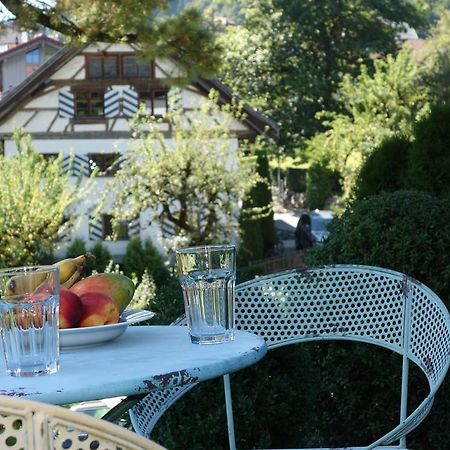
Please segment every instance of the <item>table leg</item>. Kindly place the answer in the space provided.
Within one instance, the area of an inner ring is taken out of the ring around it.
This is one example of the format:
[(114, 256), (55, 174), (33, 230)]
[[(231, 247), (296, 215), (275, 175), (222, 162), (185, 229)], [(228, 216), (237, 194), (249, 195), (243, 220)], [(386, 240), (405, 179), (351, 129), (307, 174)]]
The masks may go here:
[(144, 398), (148, 394), (135, 394), (137, 395), (132, 395), (125, 398), (118, 404), (101, 417), (102, 419), (111, 422), (115, 422), (120, 419), (121, 416), (126, 412), (135, 404)]

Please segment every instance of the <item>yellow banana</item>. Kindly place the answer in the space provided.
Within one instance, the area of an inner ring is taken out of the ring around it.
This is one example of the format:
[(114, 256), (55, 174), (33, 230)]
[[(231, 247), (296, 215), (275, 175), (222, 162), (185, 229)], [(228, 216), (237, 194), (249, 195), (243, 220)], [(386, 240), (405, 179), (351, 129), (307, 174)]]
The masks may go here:
[(21, 295), (31, 293), (46, 279), (47, 273), (43, 272), (30, 272), (25, 275), (18, 275), (11, 278), (7, 281), (6, 285), (5, 294), (8, 296), (17, 295)]
[(68, 279), (63, 283), (60, 284), (61, 288), (69, 289), (81, 276), (84, 270), (85, 266), (81, 266), (80, 264), (77, 269), (71, 276), (69, 279)]
[(88, 259), (92, 258), (93, 254), (87, 253), (74, 258), (67, 258), (54, 264), (59, 268), (60, 280), (61, 287), (68, 288), (76, 282), (79, 278), (86, 267)]

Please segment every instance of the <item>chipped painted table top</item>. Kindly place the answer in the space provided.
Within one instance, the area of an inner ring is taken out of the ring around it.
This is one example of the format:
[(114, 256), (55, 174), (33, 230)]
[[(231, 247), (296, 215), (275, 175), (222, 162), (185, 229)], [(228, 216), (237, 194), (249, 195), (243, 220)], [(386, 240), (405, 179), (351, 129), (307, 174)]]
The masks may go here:
[(247, 332), (237, 331), (235, 341), (220, 344), (208, 345), (191, 344), (187, 327), (167, 326), (133, 326), (117, 339), (101, 345), (79, 349), (63, 349), (61, 353), (61, 367), (59, 373), (34, 377), (13, 377), (6, 374), (3, 358), (0, 358), (0, 394), (23, 397), (52, 404), (65, 404), (111, 397), (141, 394), (151, 390), (202, 381), (244, 368), (257, 362), (267, 353), (266, 343), (262, 338)]

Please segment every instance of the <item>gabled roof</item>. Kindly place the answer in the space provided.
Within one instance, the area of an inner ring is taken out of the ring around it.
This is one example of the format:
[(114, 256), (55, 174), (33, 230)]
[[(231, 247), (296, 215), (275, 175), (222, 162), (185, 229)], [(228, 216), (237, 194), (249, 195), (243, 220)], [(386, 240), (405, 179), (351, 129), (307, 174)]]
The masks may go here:
[[(33, 95), (46, 86), (51, 75), (61, 68), (69, 61), (81, 52), (83, 48), (72, 48), (68, 46), (64, 46), (59, 50), (45, 63), (40, 66), (27, 78), (23, 82), (6, 92), (0, 102), (0, 121), (2, 121), (16, 110)], [(270, 135), (277, 134), (279, 129), (278, 125), (272, 120), (252, 108), (248, 105), (244, 105), (244, 109), (246, 116), (244, 123), (257, 133), (262, 133), (267, 129)], [(195, 86), (202, 92), (208, 94), (211, 89), (217, 90), (219, 94), (219, 101), (225, 103), (231, 103), (233, 95), (230, 89), (218, 80), (200, 78), (191, 83)]]
[(61, 48), (64, 44), (59, 41), (49, 37), (45, 35), (41, 35), (26, 41), (28, 42), (21, 43), (1, 53), (0, 54), (0, 61), (17, 53), (25, 52), (36, 47), (37, 46), (41, 46), (45, 44), (57, 49)]

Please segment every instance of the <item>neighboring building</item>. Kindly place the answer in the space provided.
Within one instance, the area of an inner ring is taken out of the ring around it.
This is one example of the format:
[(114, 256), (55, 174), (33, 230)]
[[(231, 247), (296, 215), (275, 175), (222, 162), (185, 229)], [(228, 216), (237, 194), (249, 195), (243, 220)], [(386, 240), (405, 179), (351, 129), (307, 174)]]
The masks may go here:
[(53, 56), (57, 51), (63, 47), (63, 43), (43, 35), (41, 35), (13, 46), (9, 45), (7, 49), (0, 54), (0, 99), (9, 90), (13, 88), (22, 82), (29, 76), (41, 65)]
[[(0, 102), (0, 136), (6, 157), (15, 153), (15, 146), (12, 139), (13, 128), (20, 126), (31, 135), (34, 146), (42, 153), (51, 155), (61, 152), (68, 158), (71, 151), (75, 154), (74, 176), (88, 175), (94, 166), (104, 169), (121, 158), (120, 149), (126, 148), (130, 136), (129, 119), (137, 110), (139, 102), (144, 102), (149, 112), (157, 116), (167, 112), (169, 89), (164, 82), (166, 78), (177, 76), (177, 65), (171, 60), (160, 60), (144, 64), (136, 59), (133, 47), (123, 44), (110, 45), (98, 44), (79, 49), (65, 47), (61, 49), (21, 84), (7, 93)], [(218, 81), (199, 78), (180, 91), (180, 99), (183, 109), (187, 112), (199, 105), (200, 99), (205, 99), (212, 88), (219, 92), (220, 102), (227, 103), (233, 98), (230, 90)], [(261, 133), (267, 128), (276, 132), (276, 125), (271, 121), (246, 105), (246, 118), (239, 122), (235, 120), (232, 127), (233, 137), (229, 144), (232, 150), (238, 148), (240, 138), (252, 138)], [(153, 225), (149, 226), (142, 217), (124, 224), (118, 241), (105, 241), (106, 246), (117, 260), (124, 254), (128, 240), (133, 237), (147, 237), (162, 232)], [(107, 239), (111, 232), (111, 217), (106, 212), (97, 224), (89, 220), (89, 209), (93, 205), (86, 204), (83, 211), (84, 219), (76, 235), (85, 239), (89, 249), (95, 241)], [(103, 190), (108, 177), (99, 177), (96, 181), (97, 190)], [(168, 124), (161, 123), (162, 130), (169, 141), (171, 136)]]
[(0, 52), (6, 51), (11, 48), (28, 40), (28, 33), (21, 30), (21, 29), (17, 24), (15, 20), (7, 20), (0, 23)]

